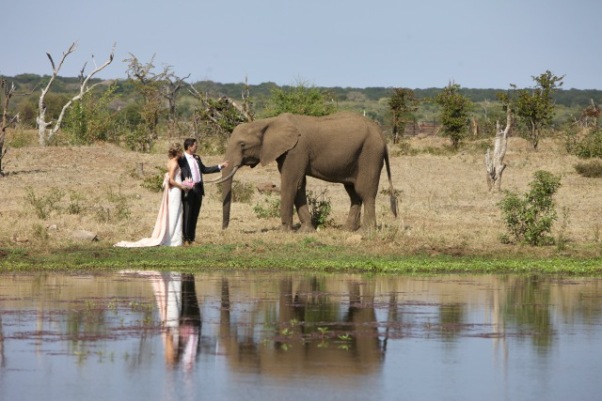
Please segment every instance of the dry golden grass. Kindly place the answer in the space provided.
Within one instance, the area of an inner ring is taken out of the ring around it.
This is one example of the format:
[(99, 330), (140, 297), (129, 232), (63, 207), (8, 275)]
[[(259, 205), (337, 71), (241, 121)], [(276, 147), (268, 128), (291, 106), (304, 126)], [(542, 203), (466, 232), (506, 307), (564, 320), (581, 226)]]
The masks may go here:
[[(137, 164), (143, 163), (146, 174), (155, 174), (155, 166), (166, 166), (167, 154), (139, 154), (106, 143), (92, 146), (74, 147), (39, 147), (34, 145), (11, 149), (3, 163), (6, 176), (0, 179), (0, 247), (39, 246), (61, 247), (70, 244), (73, 230), (87, 230), (97, 233), (101, 244), (110, 245), (120, 240), (134, 240), (150, 235), (161, 195), (140, 187), (142, 179), (135, 174)], [(379, 194), (377, 201), (377, 214), (380, 227), (378, 231), (350, 233), (340, 229), (346, 218), (348, 206), (347, 196), (342, 186), (313, 179), (308, 179), (308, 189), (317, 194), (324, 190), (333, 207), (331, 216), (336, 224), (310, 235), (322, 243), (356, 246), (360, 243), (368, 251), (476, 254), (531, 252), (557, 252), (557, 247), (536, 250), (501, 244), (499, 237), (505, 232), (498, 203), (504, 195), (489, 192), (485, 180), (484, 151), (465, 151), (445, 156), (420, 153), (414, 156), (392, 156), (393, 185), (400, 193), (400, 216), (395, 220), (389, 211), (387, 194)], [(546, 170), (561, 176), (561, 187), (556, 197), (559, 218), (554, 227), (554, 236), (568, 239), (567, 254), (600, 253), (600, 241), (602, 184), (600, 180), (580, 177), (573, 168), (578, 159), (565, 153), (562, 144), (545, 139), (535, 153), (523, 139), (511, 138), (506, 159), (508, 165), (501, 188), (524, 194), (536, 170)], [(287, 243), (300, 240), (305, 234), (281, 232), (279, 219), (257, 219), (252, 207), (263, 201), (265, 195), (255, 192), (250, 204), (234, 203), (232, 211), (232, 221), (228, 230), (221, 230), (221, 200), (215, 185), (206, 185), (207, 192), (198, 226), (200, 243), (235, 243), (244, 245), (253, 242)], [(54, 189), (62, 190), (65, 194), (58, 210), (51, 213), (48, 219), (39, 219), (27, 199), (28, 186), (40, 197)], [(235, 178), (242, 183), (252, 183), (254, 187), (267, 183), (280, 184), (276, 165), (241, 169)], [(448, 143), (444, 139), (429, 137), (408, 140), (412, 149), (442, 148)], [(130, 212), (129, 219), (116, 219), (116, 205), (110, 201), (110, 193), (123, 196)], [(69, 214), (66, 209), (75, 197), (80, 197), (81, 213)], [(111, 211), (111, 220), (105, 221), (99, 219), (98, 208)], [(217, 164), (223, 157), (202, 155), (206, 164)], [(386, 172), (383, 168), (380, 187), (387, 188)], [(396, 149), (389, 149), (393, 155), (397, 153)]]

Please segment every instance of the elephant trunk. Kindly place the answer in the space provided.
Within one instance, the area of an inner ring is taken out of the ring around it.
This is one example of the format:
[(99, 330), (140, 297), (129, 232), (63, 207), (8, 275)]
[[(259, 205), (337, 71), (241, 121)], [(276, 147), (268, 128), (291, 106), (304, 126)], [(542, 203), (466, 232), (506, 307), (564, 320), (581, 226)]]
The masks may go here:
[(223, 210), (222, 229), (227, 229), (229, 225), (230, 218), (230, 214), (232, 198), (232, 191), (233, 177), (238, 168), (238, 165), (233, 167), (229, 167), (223, 170), (222, 173), (223, 180), (222, 183), (222, 194)]

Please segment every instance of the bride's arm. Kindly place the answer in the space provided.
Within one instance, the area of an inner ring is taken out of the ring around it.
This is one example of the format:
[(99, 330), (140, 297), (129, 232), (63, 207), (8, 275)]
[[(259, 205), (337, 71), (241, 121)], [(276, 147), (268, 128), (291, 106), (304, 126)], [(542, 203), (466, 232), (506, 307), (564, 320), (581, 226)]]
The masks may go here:
[(168, 161), (168, 171), (169, 183), (170, 187), (176, 187), (182, 190), (186, 190), (186, 188), (175, 180), (176, 176), (175, 177), (178, 166), (177, 160), (178, 159), (174, 158)]

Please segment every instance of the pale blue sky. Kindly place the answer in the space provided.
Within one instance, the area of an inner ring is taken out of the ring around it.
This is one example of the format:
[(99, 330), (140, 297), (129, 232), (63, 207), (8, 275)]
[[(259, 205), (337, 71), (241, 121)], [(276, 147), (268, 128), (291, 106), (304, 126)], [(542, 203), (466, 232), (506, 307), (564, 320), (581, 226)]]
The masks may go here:
[(2, 7), (0, 74), (11, 76), (23, 73), (52, 74), (45, 52), (49, 52), (57, 62), (72, 42), (77, 42), (78, 50), (67, 58), (59, 75), (77, 76), (84, 63), (88, 62), (87, 72), (91, 71), (91, 54), (100, 65), (109, 55), (113, 42), (117, 44), (115, 61), (98, 77), (105, 78), (125, 78), (127, 65), (123, 60), (133, 54), (143, 63), (149, 62), (154, 54), (158, 72), (168, 64), (179, 77), (191, 74), (189, 81), (208, 80), (225, 83), (243, 82), (246, 77), (251, 85), (270, 81), (282, 85), (293, 85), (299, 82), (326, 87), (404, 87), (415, 88), (442, 87), (452, 80), (463, 87), (506, 89), (511, 82), (521, 87), (533, 86), (532, 77), (549, 70), (558, 75), (565, 75), (564, 88), (602, 89), (602, 0), (370, 0), (145, 0), (6, 0)]

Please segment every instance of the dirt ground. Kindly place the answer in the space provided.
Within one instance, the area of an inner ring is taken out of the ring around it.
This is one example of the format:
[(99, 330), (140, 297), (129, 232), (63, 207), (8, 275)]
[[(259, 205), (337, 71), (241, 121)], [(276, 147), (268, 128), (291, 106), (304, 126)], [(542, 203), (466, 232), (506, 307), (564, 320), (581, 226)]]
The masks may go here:
[[(128, 151), (114, 145), (100, 144), (92, 146), (72, 147), (12, 147), (2, 164), (6, 175), (0, 179), (0, 246), (69, 245), (76, 230), (95, 232), (99, 241), (108, 246), (120, 240), (134, 240), (151, 235), (161, 194), (141, 187), (142, 178), (136, 173), (141, 163), (146, 176), (157, 174), (157, 167), (166, 165), (167, 153), (145, 154)], [(387, 194), (379, 193), (377, 200), (377, 214), (379, 229), (373, 232), (347, 232), (341, 229), (349, 207), (348, 198), (342, 186), (313, 179), (308, 179), (308, 189), (315, 194), (324, 193), (332, 205), (333, 226), (326, 227), (311, 235), (323, 243), (358, 245), (402, 252), (421, 250), (450, 253), (477, 254), (497, 250), (512, 252), (517, 246), (501, 244), (500, 235), (506, 232), (498, 204), (504, 194), (489, 192), (485, 180), (484, 151), (464, 151), (456, 154), (438, 155), (420, 152), (415, 156), (399, 156), (396, 148), (390, 145), (394, 186), (400, 193), (398, 219), (391, 215)], [(561, 143), (543, 140), (537, 153), (523, 139), (511, 138), (505, 160), (508, 165), (503, 177), (502, 189), (524, 194), (536, 170), (547, 170), (561, 177), (561, 186), (556, 196), (558, 216), (553, 235), (566, 241), (569, 252), (576, 247), (600, 250), (602, 180), (578, 176), (573, 166), (580, 160), (566, 154)], [(259, 219), (253, 210), (254, 205), (264, 204), (265, 195), (256, 190), (250, 203), (234, 203), (230, 228), (221, 230), (221, 199), (216, 186), (208, 184), (198, 228), (200, 243), (243, 243), (253, 241), (296, 242), (308, 234), (281, 232), (279, 218)], [(242, 183), (250, 183), (256, 188), (267, 184), (280, 185), (276, 165), (240, 169), (235, 178)], [(30, 198), (42, 199), (53, 191), (64, 194), (45, 219), (38, 218)], [(443, 139), (429, 137), (409, 139), (411, 149), (442, 148), (447, 142)], [(222, 162), (222, 156), (201, 155), (206, 165)], [(388, 189), (385, 169), (383, 169), (379, 188)], [(120, 212), (127, 212), (128, 218), (119, 217)], [(215, 174), (204, 179), (218, 178)]]

